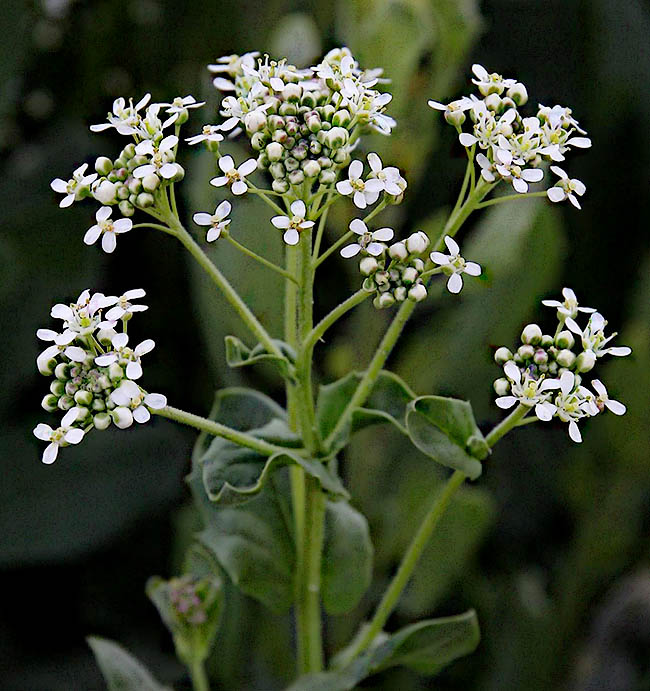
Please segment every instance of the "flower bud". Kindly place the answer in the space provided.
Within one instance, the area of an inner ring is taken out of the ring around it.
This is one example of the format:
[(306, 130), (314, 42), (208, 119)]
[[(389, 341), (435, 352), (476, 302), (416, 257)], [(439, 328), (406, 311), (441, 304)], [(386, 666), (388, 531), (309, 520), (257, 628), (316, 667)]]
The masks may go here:
[(299, 162), (292, 156), (288, 156), (284, 161), (284, 165), (286, 170), (290, 172), (296, 170), (299, 166)]
[(540, 346), (547, 349), (553, 346), (554, 344), (554, 338), (548, 334), (544, 334), (540, 342)]
[(558, 348), (563, 349), (571, 349), (575, 343), (575, 339), (572, 333), (568, 330), (564, 330), (559, 333), (555, 339), (555, 344)]
[(278, 110), (279, 114), (283, 116), (293, 115), (297, 115), (297, 105), (293, 103), (284, 102), (280, 104)]
[(101, 412), (105, 411), (106, 407), (105, 402), (103, 399), (99, 398), (94, 398), (92, 402), (92, 406), (91, 407), (94, 412)]
[(333, 170), (322, 170), (319, 176), (319, 182), (324, 185), (328, 185), (333, 184), (336, 180), (336, 172)]
[(136, 201), (136, 205), (141, 208), (147, 208), (153, 206), (155, 201), (153, 195), (148, 193), (143, 192), (137, 195)]
[(301, 100), (302, 92), (302, 87), (298, 84), (291, 83), (286, 85), (282, 91), (282, 96), (283, 100), (291, 102), (297, 102)]
[(406, 246), (404, 242), (397, 242), (389, 246), (388, 253), (390, 257), (397, 260), (402, 261), (406, 259), (408, 255), (408, 251)]
[(507, 90), (507, 96), (512, 99), (517, 106), (522, 106), (526, 104), (528, 100), (528, 94), (525, 86), (521, 83), (517, 82)]
[(495, 352), (494, 359), (497, 364), (502, 365), (509, 361), (513, 359), (513, 355), (511, 351), (506, 347), (499, 347)]
[(317, 162), (322, 169), (328, 169), (332, 167), (333, 163), (332, 159), (327, 156), (322, 155), (318, 158)]
[(571, 350), (567, 349), (563, 349), (558, 352), (555, 359), (558, 365), (562, 367), (568, 368), (572, 366), (576, 360), (576, 356)]
[(376, 297), (373, 301), (374, 306), (380, 309), (384, 309), (392, 306), (395, 302), (393, 295), (387, 292)]
[(321, 167), (316, 161), (312, 160), (308, 160), (303, 163), (302, 169), (306, 177), (311, 178), (317, 178), (321, 171)]
[(127, 200), (122, 200), (118, 205), (119, 210), (122, 216), (126, 217), (130, 217), (134, 215), (135, 210), (132, 204)]
[(501, 103), (501, 97), (496, 93), (491, 93), (484, 100), (485, 104), (488, 109), (496, 112), (499, 108)]
[(114, 362), (109, 365), (108, 372), (108, 376), (112, 381), (121, 380), (124, 376), (124, 372), (122, 368), (118, 363)]
[(51, 357), (47, 357), (42, 354), (37, 357), (36, 364), (37, 362), (37, 367), (40, 373), (47, 376), (52, 374), (57, 364), (56, 359)]
[(251, 146), (254, 150), (259, 151), (265, 147), (267, 139), (264, 132), (256, 132), (250, 139)]
[(347, 165), (350, 163), (351, 157), (347, 149), (345, 148), (341, 148), (333, 153), (332, 160), (337, 164), (342, 167)]
[(532, 359), (534, 355), (535, 351), (532, 345), (526, 344), (518, 347), (517, 353), (522, 360)]
[(58, 399), (58, 409), (65, 411), (70, 410), (75, 404), (74, 399), (68, 395), (64, 395)]
[(418, 277), (418, 273), (415, 268), (411, 267), (407, 267), (407, 268), (403, 270), (401, 275), (403, 282), (408, 284), (416, 281)]
[(111, 416), (104, 412), (96, 414), (93, 418), (93, 424), (95, 428), (102, 431), (106, 429), (110, 426), (111, 422)]
[(407, 290), (405, 286), (399, 286), (393, 291), (393, 295), (398, 302), (404, 302), (407, 297)]
[(416, 257), (411, 259), (411, 266), (416, 269), (419, 273), (423, 271), (425, 265), (423, 260), (419, 258)]
[(244, 116), (244, 124), (248, 133), (253, 134), (265, 128), (267, 120), (267, 118), (264, 112), (260, 110), (255, 110), (248, 113)]
[(290, 185), (298, 185), (303, 183), (305, 179), (305, 176), (302, 170), (294, 170), (289, 173), (288, 178)]
[(185, 175), (185, 170), (182, 165), (174, 161), (174, 164), (176, 171), (172, 177), (170, 178), (170, 182), (178, 182), (184, 179)]
[(418, 302), (424, 300), (427, 296), (427, 292), (426, 288), (423, 283), (419, 283), (414, 285), (409, 289), (408, 294), (409, 299)]
[(102, 156), (97, 159), (95, 163), (95, 169), (98, 174), (103, 177), (107, 176), (113, 169), (113, 163), (108, 157)]
[(41, 402), (41, 406), (45, 411), (50, 412), (55, 412), (58, 408), (58, 397), (53, 394), (48, 394), (44, 396)]
[(129, 427), (133, 424), (133, 416), (131, 410), (123, 406), (119, 406), (114, 409), (110, 414), (111, 417), (115, 425), (120, 429), (125, 429)]
[(575, 364), (577, 372), (584, 373), (588, 372), (595, 366), (596, 362), (596, 356), (592, 350), (586, 350), (579, 354), (576, 359)]
[[(289, 183), (284, 179), (275, 179), (272, 183), (272, 189), (279, 194), (285, 194), (289, 189)], [(223, 235), (223, 230), (222, 233)]]
[(284, 153), (284, 149), (280, 143), (276, 141), (269, 143), (266, 147), (265, 152), (268, 157), (269, 161), (273, 162), (277, 162), (281, 160)]
[(510, 393), (511, 384), (507, 378), (502, 377), (495, 380), (493, 386), (495, 393), (499, 396), (504, 396)]
[(114, 183), (104, 179), (95, 189), (93, 193), (96, 200), (105, 205), (111, 204), (115, 201), (117, 192), (117, 185)]
[(341, 127), (333, 127), (327, 134), (326, 141), (329, 147), (336, 150), (347, 144), (349, 138), (349, 134), (347, 130)]
[(56, 365), (54, 370), (54, 374), (57, 379), (64, 382), (68, 380), (70, 376), (70, 367), (68, 363), (60, 363)]
[(78, 390), (74, 395), (75, 404), (76, 403), (80, 406), (90, 406), (93, 401), (93, 396), (91, 392), (86, 390)]
[(97, 380), (98, 385), (102, 391), (112, 387), (112, 383), (109, 377), (105, 375), (101, 375)]
[(455, 127), (459, 127), (463, 125), (466, 119), (466, 116), (464, 112), (459, 110), (445, 110), (444, 115), (446, 122)]
[(541, 340), (543, 334), (541, 328), (536, 324), (528, 324), (523, 330), (521, 335), (521, 339), (522, 343), (527, 344), (538, 344)]
[(546, 351), (542, 349), (539, 349), (535, 351), (533, 358), (534, 363), (538, 365), (545, 365), (548, 361), (548, 355)]
[(332, 117), (331, 123), (336, 127), (346, 127), (351, 121), (351, 117), (350, 112), (346, 109), (341, 109), (343, 110), (336, 111)]
[(160, 183), (160, 178), (154, 173), (153, 173), (142, 178), (142, 187), (145, 192), (151, 193), (155, 191), (158, 187)]
[(362, 258), (359, 264), (359, 270), (363, 275), (368, 276), (375, 272), (378, 268), (379, 264), (375, 257), (368, 256), (363, 258)]
[(406, 246), (409, 253), (414, 254), (421, 254), (426, 250), (429, 244), (429, 237), (422, 231), (418, 231), (408, 237), (406, 241)]

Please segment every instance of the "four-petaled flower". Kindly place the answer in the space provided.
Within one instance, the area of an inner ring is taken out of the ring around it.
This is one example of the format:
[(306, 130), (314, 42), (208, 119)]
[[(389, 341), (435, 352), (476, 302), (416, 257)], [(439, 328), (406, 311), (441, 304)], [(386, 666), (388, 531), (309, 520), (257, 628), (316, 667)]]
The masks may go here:
[(76, 362), (83, 362), (86, 358), (86, 353), (84, 349), (80, 347), (71, 345), (77, 335), (73, 330), (67, 330), (60, 334), (55, 331), (48, 329), (39, 329), (37, 332), (37, 337), (42, 340), (48, 342), (53, 342), (53, 345), (49, 346), (38, 355), (37, 362), (40, 370), (46, 371), (48, 362), (62, 353), (70, 360)]
[(565, 299), (563, 303), (556, 300), (542, 300), (543, 305), (557, 308), (557, 310), (565, 319), (568, 318), (575, 319), (578, 315), (579, 312), (590, 314), (596, 312), (596, 308), (581, 307), (578, 305), (578, 301), (574, 291), (572, 289), (564, 287), (562, 291), (562, 294)]
[(344, 196), (348, 196), (352, 195), (354, 203), (358, 208), (363, 209), (377, 201), (380, 193), (384, 188), (384, 183), (380, 180), (376, 178), (371, 178), (364, 182), (361, 178), (363, 171), (363, 163), (359, 160), (354, 160), (350, 165), (348, 171), (348, 179), (340, 181), (336, 184), (336, 188), (339, 193)]
[(46, 464), (51, 464), (56, 460), (59, 447), (71, 444), (77, 444), (81, 442), (84, 436), (84, 430), (72, 426), (79, 416), (79, 409), (73, 406), (64, 416), (61, 421), (61, 425), (55, 429), (44, 423), (38, 424), (32, 432), (40, 440), (50, 442), (42, 454), (42, 462)]
[(146, 394), (136, 383), (128, 379), (121, 380), (120, 386), (110, 393), (111, 400), (117, 405), (127, 407), (132, 411), (133, 418), (139, 423), (146, 423), (151, 417), (148, 407), (155, 410), (163, 409), (167, 404), (167, 400), (164, 395), (155, 393)]
[(107, 206), (102, 206), (96, 213), (96, 224), (89, 228), (84, 237), (84, 242), (88, 245), (94, 244), (101, 235), (102, 239), (102, 249), (107, 253), (112, 253), (116, 247), (116, 235), (127, 232), (132, 229), (132, 220), (124, 218), (113, 221), (110, 217), (112, 212), (112, 208)]
[(369, 153), (367, 157), (368, 163), (371, 169), (372, 178), (379, 180), (383, 183), (383, 191), (390, 195), (397, 196), (401, 194), (407, 186), (407, 182), (401, 175), (398, 168), (393, 166), (384, 167), (380, 157), (375, 153)]
[(314, 226), (314, 222), (305, 220), (306, 212), (306, 206), (302, 200), (296, 200), (290, 205), (291, 216), (285, 215), (279, 215), (272, 218), (271, 223), (277, 228), (285, 231), (283, 235), (283, 239), (285, 243), (292, 246), (298, 244), (299, 240), (299, 234), (301, 230), (310, 228)]
[(166, 107), (166, 113), (170, 114), (171, 117), (166, 121), (166, 124), (173, 124), (184, 111), (201, 107), (206, 104), (203, 102), (197, 102), (195, 98), (191, 95), (188, 95), (184, 97), (177, 97), (170, 103), (165, 103), (159, 104), (163, 107)]
[(616, 415), (623, 415), (626, 411), (626, 406), (618, 401), (609, 398), (607, 390), (604, 384), (599, 379), (594, 379), (591, 383), (597, 394), (595, 401), (595, 404), (601, 413), (605, 407), (606, 408)]
[(149, 103), (151, 97), (148, 93), (134, 106), (130, 98), (128, 107), (124, 98), (120, 97), (114, 100), (113, 105), (113, 110), (108, 114), (107, 118), (108, 122), (89, 126), (92, 132), (100, 132), (113, 127), (120, 135), (129, 135), (136, 134), (138, 125), (140, 124), (141, 118), (138, 111)]
[(590, 317), (589, 322), (583, 331), (572, 317), (566, 318), (566, 324), (569, 330), (581, 337), (583, 347), (586, 351), (590, 351), (598, 358), (608, 354), (610, 355), (623, 357), (628, 355), (632, 352), (630, 348), (626, 346), (610, 347), (604, 347), (618, 334), (615, 332), (606, 338), (604, 331), (607, 322), (600, 313), (594, 312)]
[(570, 423), (568, 429), (570, 438), (577, 443), (582, 442), (582, 437), (576, 421), (591, 415), (598, 411), (593, 409), (593, 396), (589, 390), (579, 384), (574, 373), (567, 370), (560, 376), (560, 391), (555, 399), (556, 415), (561, 421)]
[(351, 231), (359, 236), (357, 242), (346, 246), (341, 249), (340, 254), (345, 258), (349, 258), (355, 256), (363, 251), (373, 256), (379, 256), (385, 251), (385, 245), (381, 244), (392, 239), (394, 235), (394, 231), (390, 228), (386, 227), (373, 231), (369, 231), (364, 221), (360, 219), (353, 219), (349, 226)]
[(111, 320), (130, 319), (133, 313), (146, 311), (148, 306), (140, 304), (133, 304), (132, 301), (143, 297), (147, 294), (144, 289), (134, 289), (126, 291), (123, 295), (117, 297), (111, 297), (106, 299), (112, 301), (113, 306), (106, 312), (106, 319)]
[(556, 406), (548, 401), (552, 390), (560, 388), (560, 381), (556, 379), (535, 378), (526, 370), (524, 375), (514, 361), (508, 361), (504, 366), (504, 372), (511, 382), (511, 395), (498, 397), (495, 401), (496, 405), (503, 409), (507, 409), (518, 403), (535, 408), (535, 415), (542, 421), (549, 421), (556, 412)]
[(499, 174), (504, 178), (510, 181), (515, 191), (522, 194), (528, 192), (528, 183), (540, 182), (543, 178), (544, 172), (538, 168), (522, 168), (519, 164), (519, 160), (515, 161), (511, 150), (497, 149), (495, 167)]
[(561, 202), (567, 199), (577, 208), (581, 210), (581, 206), (576, 196), (583, 196), (586, 190), (586, 186), (578, 179), (571, 179), (563, 169), (557, 166), (551, 166), (549, 169), (561, 178), (555, 185), (547, 190), (547, 196), (553, 202)]
[(437, 251), (431, 252), (430, 257), (431, 261), (441, 266), (445, 274), (450, 276), (447, 283), (447, 288), (451, 293), (456, 294), (460, 292), (463, 286), (463, 280), (461, 274), (465, 273), (471, 276), (479, 276), (481, 273), (481, 266), (475, 262), (467, 262), (460, 254), (460, 249), (458, 244), (450, 236), (445, 236), (444, 241), (450, 254), (446, 255)]
[(170, 179), (177, 174), (177, 168), (175, 164), (171, 162), (174, 156), (174, 148), (178, 142), (178, 137), (175, 135), (168, 135), (161, 140), (159, 144), (154, 144), (152, 140), (148, 139), (141, 142), (135, 148), (136, 154), (142, 156), (149, 156), (151, 159), (151, 163), (142, 165), (136, 168), (133, 172), (133, 176), (139, 179), (151, 174), (158, 174), (165, 179)]
[(219, 238), (222, 232), (232, 222), (227, 217), (231, 210), (231, 203), (226, 200), (220, 203), (216, 208), (214, 214), (203, 212), (195, 213), (193, 219), (196, 224), (202, 226), (211, 226), (207, 233), (206, 238), (207, 242), (212, 242)]
[(213, 142), (218, 143), (224, 140), (224, 136), (220, 133), (221, 127), (217, 125), (205, 125), (200, 134), (194, 135), (186, 139), (186, 142), (191, 145), (194, 145), (201, 142)]
[(95, 358), (95, 363), (103, 367), (108, 366), (116, 362), (126, 362), (126, 374), (129, 379), (135, 380), (142, 376), (141, 356), (151, 351), (155, 346), (153, 339), (147, 339), (143, 341), (133, 349), (128, 347), (128, 336), (125, 332), (114, 335), (111, 341), (114, 349), (113, 351)]
[(476, 85), (483, 96), (487, 96), (491, 93), (501, 94), (505, 89), (515, 85), (516, 79), (504, 79), (500, 74), (494, 73), (489, 73), (481, 64), (473, 64), (472, 71), (476, 78), (471, 81)]
[(224, 175), (219, 177), (213, 178), (210, 182), (213, 186), (218, 187), (229, 185), (233, 194), (238, 195), (242, 195), (249, 189), (245, 179), (249, 175), (257, 169), (257, 161), (253, 158), (249, 159), (236, 168), (232, 156), (228, 155), (219, 159), (218, 164)]
[(53, 180), (50, 184), (52, 190), (65, 195), (59, 205), (63, 209), (73, 204), (79, 192), (83, 189), (87, 187), (98, 177), (97, 173), (85, 175), (88, 165), (87, 163), (82, 165), (75, 170), (71, 179), (67, 181), (57, 178)]

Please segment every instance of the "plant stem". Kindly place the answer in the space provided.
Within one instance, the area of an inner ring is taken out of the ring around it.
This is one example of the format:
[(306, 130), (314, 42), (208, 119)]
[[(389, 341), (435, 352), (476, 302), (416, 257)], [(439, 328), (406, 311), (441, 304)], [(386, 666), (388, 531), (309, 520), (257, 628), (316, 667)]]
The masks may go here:
[(227, 241), (247, 256), (253, 259), (268, 268), (283, 276), (285, 278), (296, 283), (298, 282), (292, 274), (248, 248), (237, 241), (228, 233), (226, 236)]
[(328, 329), (339, 319), (350, 310), (364, 301), (373, 294), (361, 289), (337, 306), (318, 323), (307, 336), (303, 344), (304, 349), (313, 349), (317, 343)]
[(194, 662), (188, 667), (190, 674), (192, 685), (194, 691), (208, 691), (210, 690), (208, 678), (202, 660)]
[(518, 425), (523, 418), (533, 409), (520, 403), (504, 420), (492, 429), (486, 438), (487, 444), (491, 447), (513, 428)]
[(542, 197), (546, 196), (546, 191), (539, 191), (537, 192), (512, 194), (494, 198), (487, 201), (479, 203), (477, 206), (478, 209), (505, 202), (510, 201), (525, 199)]
[(286, 211), (284, 210), (278, 205), (268, 197), (266, 191), (260, 190), (247, 180), (248, 188), (249, 192), (257, 195), (270, 207), (280, 215), (286, 215)]
[(270, 456), (276, 453), (286, 451), (283, 447), (275, 445), (209, 419), (169, 406), (157, 410), (151, 409), (151, 413), (194, 428), (211, 435), (225, 438), (241, 446), (250, 448), (266, 456)]

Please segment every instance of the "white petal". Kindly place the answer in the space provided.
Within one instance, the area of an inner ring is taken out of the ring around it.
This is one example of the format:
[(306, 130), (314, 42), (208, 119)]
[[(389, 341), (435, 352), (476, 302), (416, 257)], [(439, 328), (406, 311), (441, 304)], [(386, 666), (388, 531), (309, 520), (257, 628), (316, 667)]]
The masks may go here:
[(53, 431), (51, 427), (44, 423), (40, 423), (34, 428), (33, 432), (34, 436), (43, 441), (49, 441)]
[(172, 178), (176, 175), (178, 170), (175, 164), (171, 163), (166, 163), (160, 168), (159, 172), (160, 176), (166, 180), (168, 180)]
[(50, 313), (53, 318), (61, 319), (66, 321), (70, 321), (74, 320), (74, 314), (72, 310), (69, 306), (59, 303), (53, 306)]
[(382, 163), (380, 157), (376, 153), (372, 152), (367, 155), (368, 164), (373, 172), (378, 172), (382, 170)]
[(357, 207), (361, 209), (365, 209), (367, 205), (366, 197), (363, 192), (359, 191), (355, 191), (353, 198), (354, 203)]
[(67, 196), (63, 198), (59, 204), (60, 209), (61, 208), (66, 208), (72, 205), (76, 196), (73, 194), (68, 194)]
[(279, 229), (287, 229), (290, 225), (290, 219), (286, 216), (276, 216), (271, 219), (272, 225)]
[(114, 362), (117, 361), (118, 357), (115, 353), (108, 353), (110, 354), (101, 355), (95, 358), (95, 363), (100, 366), (104, 367), (108, 366)]
[(55, 340), (59, 334), (55, 331), (48, 329), (38, 329), (36, 334), (39, 339), (47, 342)]
[(489, 75), (486, 69), (482, 65), (478, 64), (472, 64), (472, 71), (477, 78), (481, 81), (485, 81), (488, 79)]
[(478, 141), (476, 137), (468, 133), (463, 132), (459, 136), (459, 140), (461, 144), (465, 147), (470, 147)]
[(566, 194), (563, 188), (558, 186), (554, 186), (547, 190), (547, 197), (553, 202), (560, 202), (566, 199)]
[(43, 452), (42, 459), (43, 464), (52, 464), (56, 460), (58, 453), (58, 445), (54, 443), (50, 443)]
[(377, 230), (372, 233), (372, 237), (374, 240), (383, 241), (383, 242), (388, 241), (392, 239), (394, 235), (393, 229), (386, 227)]
[(295, 216), (301, 218), (305, 218), (306, 212), (306, 208), (304, 202), (301, 200), (296, 200), (290, 205), (291, 213)]
[(371, 242), (366, 248), (367, 253), (373, 256), (378, 256), (382, 254), (385, 248), (385, 246), (379, 243)]
[(157, 410), (164, 408), (167, 404), (167, 400), (165, 396), (161, 394), (155, 393), (151, 393), (146, 395), (144, 399), (144, 403), (150, 408)]
[(560, 378), (560, 387), (562, 392), (565, 396), (569, 395), (572, 391), (574, 387), (575, 379), (575, 375), (569, 371), (565, 371)]
[(605, 352), (611, 355), (621, 357), (627, 356), (631, 354), (632, 350), (626, 346), (620, 347), (612, 347), (606, 350)]
[(143, 341), (134, 349), (136, 354), (140, 356), (148, 353), (152, 351), (155, 346), (155, 342), (151, 339), (147, 339)]
[(141, 405), (136, 408), (133, 412), (133, 417), (136, 422), (141, 423), (145, 423), (150, 420), (151, 416), (147, 408)]
[(220, 237), (222, 228), (221, 226), (215, 227), (213, 226), (207, 231), (206, 236), (206, 242), (212, 242), (216, 240)]
[(562, 179), (567, 179), (568, 177), (567, 173), (561, 168), (558, 166), (552, 166), (554, 165), (550, 166), (550, 170), (560, 177)]
[(621, 415), (625, 414), (626, 410), (626, 406), (618, 401), (609, 399), (604, 401), (604, 405), (613, 413), (617, 415)]
[(232, 208), (231, 204), (228, 200), (224, 200), (216, 207), (214, 216), (220, 221), (226, 218), (230, 212)]
[(570, 202), (574, 207), (580, 210), (581, 206), (577, 198), (571, 193), (567, 195)]
[(453, 238), (449, 236), (445, 236), (444, 241), (451, 255), (455, 256), (460, 254), (460, 250), (459, 246)]
[(559, 389), (561, 385), (560, 380), (556, 379), (544, 379), (539, 386), (538, 390), (541, 392), (550, 390), (554, 390)]
[(283, 235), (283, 239), (285, 243), (291, 246), (297, 245), (299, 241), (299, 235), (298, 231), (294, 228), (289, 228)]
[(77, 362), (83, 362), (86, 358), (87, 354), (82, 348), (74, 346), (68, 346), (64, 352), (66, 356), (71, 360)]
[(556, 411), (556, 406), (548, 402), (543, 403), (538, 403), (535, 407), (535, 413), (538, 418), (543, 421), (547, 421), (551, 420)]
[(369, 231), (364, 221), (360, 219), (353, 219), (349, 225), (349, 229), (358, 235), (362, 235)]
[(127, 364), (126, 371), (127, 377), (133, 380), (139, 379), (142, 375), (142, 368), (139, 362), (132, 361)]
[(449, 278), (447, 284), (447, 288), (451, 294), (455, 294), (459, 293), (462, 289), (463, 285), (463, 281), (461, 275), (457, 273), (453, 273)]
[(440, 252), (435, 251), (430, 253), (430, 259), (435, 263), (441, 265), (447, 265), (450, 261), (448, 256), (443, 254)]
[(599, 396), (603, 398), (607, 398), (607, 391), (605, 385), (601, 381), (597, 379), (593, 379), (591, 384)]
[(575, 334), (582, 336), (582, 329), (578, 325), (573, 318), (570, 317), (566, 319), (565, 323), (569, 330)]
[(528, 185), (526, 181), (520, 178), (513, 177), (512, 182), (513, 187), (517, 192), (522, 194), (528, 192)]
[(577, 443), (582, 443), (582, 437), (580, 431), (576, 422), (572, 420), (569, 424), (569, 435), (572, 440)]
[(514, 382), (518, 384), (521, 382), (521, 372), (518, 366), (512, 361), (508, 361), (504, 366), (504, 372), (509, 379)]
[(248, 188), (247, 184), (241, 180), (233, 182), (231, 189), (232, 193), (239, 196), (247, 192)]
[(300, 229), (307, 229), (312, 227), (316, 224), (315, 223), (314, 221), (304, 221), (299, 224)]
[(159, 145), (159, 151), (168, 151), (174, 148), (178, 143), (178, 137), (174, 135), (169, 135), (162, 139)]
[(67, 443), (76, 445), (81, 442), (84, 436), (84, 430), (77, 428), (75, 428), (70, 430), (65, 434), (64, 438)]
[(339, 193), (344, 196), (347, 196), (351, 194), (353, 190), (352, 186), (348, 180), (344, 180), (336, 183), (336, 188)]
[(384, 183), (380, 180), (375, 178), (371, 178), (365, 182), (365, 192), (375, 194), (379, 194), (385, 187)]
[(209, 214), (204, 212), (200, 212), (193, 215), (193, 219), (196, 224), (202, 226), (207, 226), (211, 225), (212, 221), (212, 216)]
[(239, 166), (238, 171), (241, 176), (246, 176), (254, 172), (257, 168), (257, 163), (256, 159), (252, 158), (246, 161)]
[(589, 148), (592, 144), (590, 139), (586, 137), (574, 137), (569, 139), (566, 143), (572, 146), (575, 146), (579, 148)]
[(94, 244), (101, 235), (101, 229), (97, 224), (88, 229), (84, 236), (83, 240), (85, 244), (90, 245)]
[(124, 219), (119, 219), (115, 221), (113, 225), (115, 233), (122, 233), (127, 232), (131, 230), (133, 224), (131, 219), (123, 218)]
[(585, 184), (581, 181), (577, 179), (573, 179), (573, 184), (575, 189), (575, 193), (581, 196), (586, 192), (586, 188)]
[(345, 258), (349, 258), (355, 256), (360, 252), (361, 248), (359, 244), (353, 243), (342, 248), (340, 251), (341, 256)]
[(210, 180), (210, 184), (216, 187), (220, 187), (226, 185), (229, 179), (225, 176), (219, 176), (221, 177), (217, 177)]
[(220, 158), (218, 162), (219, 168), (225, 173), (226, 173), (234, 169), (234, 162), (232, 156), (227, 155)]
[(447, 106), (446, 105), (433, 100), (428, 100), (428, 104), (431, 108), (442, 111), (446, 111), (447, 110)]
[(466, 262), (464, 272), (471, 276), (479, 276), (481, 273), (481, 267), (478, 263), (472, 262)]
[(53, 180), (50, 184), (52, 190), (58, 193), (67, 193), (67, 182), (59, 178)]
[(150, 156), (154, 155), (155, 151), (154, 145), (151, 140), (146, 140), (141, 142), (135, 147), (135, 151), (137, 155), (146, 155)]
[(498, 407), (502, 409), (506, 409), (510, 408), (517, 403), (517, 399), (512, 396), (504, 396), (496, 399), (495, 402)]
[(544, 176), (543, 170), (539, 169), (526, 169), (521, 172), (521, 177), (528, 182), (538, 182), (542, 180)]
[(359, 179), (363, 172), (363, 163), (359, 160), (353, 160), (349, 167), (348, 175), (350, 180)]
[(563, 305), (562, 303), (556, 300), (542, 300), (542, 304), (546, 306), (556, 307), (562, 307)]
[(65, 428), (69, 427), (78, 419), (79, 415), (79, 408), (73, 407), (65, 414), (61, 421), (61, 426)]

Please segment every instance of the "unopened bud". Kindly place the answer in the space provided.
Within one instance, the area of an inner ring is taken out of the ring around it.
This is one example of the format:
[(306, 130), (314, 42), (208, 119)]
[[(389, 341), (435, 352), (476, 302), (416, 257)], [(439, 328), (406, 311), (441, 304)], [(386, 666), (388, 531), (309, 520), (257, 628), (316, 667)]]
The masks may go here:
[(545, 365), (548, 361), (548, 355), (545, 350), (539, 349), (535, 351), (533, 359), (534, 363), (538, 365)]
[(70, 375), (70, 367), (68, 363), (60, 363), (56, 365), (54, 370), (54, 374), (57, 379), (65, 382), (69, 379)]
[(305, 176), (302, 170), (292, 170), (288, 176), (288, 180), (291, 185), (298, 185), (303, 183), (305, 179)]
[(459, 110), (446, 110), (444, 114), (445, 120), (450, 124), (455, 127), (459, 127), (463, 125), (466, 119), (466, 116), (464, 112)]
[(394, 298), (395, 296), (396, 301), (400, 302), (404, 302), (407, 297), (407, 290), (405, 286), (398, 286), (393, 292)]
[(404, 242), (397, 242), (389, 246), (388, 253), (391, 258), (396, 259), (402, 261), (406, 259), (408, 255), (408, 251), (406, 246)]
[(311, 178), (315, 178), (319, 175), (321, 171), (321, 167), (315, 160), (309, 160), (305, 161), (302, 167), (304, 173), (306, 177)]
[(106, 429), (110, 426), (111, 422), (111, 416), (104, 412), (96, 414), (93, 418), (93, 424), (95, 428), (102, 431)]
[(427, 296), (427, 291), (425, 286), (421, 282), (411, 287), (408, 292), (408, 298), (414, 301), (417, 302), (424, 300)]
[(507, 96), (512, 99), (517, 106), (522, 106), (526, 104), (528, 100), (528, 94), (526, 88), (523, 84), (518, 82), (512, 86), (507, 90)]
[(40, 373), (44, 375), (51, 375), (53, 372), (57, 364), (55, 358), (45, 356), (42, 354), (37, 357), (37, 367)]
[(137, 195), (136, 202), (137, 206), (141, 208), (147, 208), (153, 206), (155, 201), (153, 195), (149, 193), (144, 192)]
[(349, 138), (349, 134), (347, 130), (341, 127), (333, 127), (327, 134), (326, 139), (328, 146), (333, 149), (339, 149), (347, 143)]
[(105, 205), (108, 205), (112, 203), (116, 200), (117, 190), (117, 185), (114, 183), (104, 179), (96, 188), (93, 193), (96, 200)]
[(118, 205), (119, 210), (122, 216), (126, 217), (130, 217), (134, 215), (135, 210), (132, 204), (126, 200), (122, 200)]
[(496, 351), (494, 355), (494, 359), (497, 364), (502, 365), (509, 361), (513, 359), (513, 355), (511, 351), (506, 347), (499, 347)]
[(272, 183), (272, 188), (276, 193), (281, 194), (286, 193), (289, 189), (289, 183), (284, 179), (275, 179)]
[(108, 157), (102, 156), (97, 159), (95, 163), (95, 169), (97, 173), (101, 176), (105, 177), (112, 171), (113, 167), (113, 163)]
[(266, 126), (267, 118), (264, 112), (258, 110), (247, 113), (244, 117), (244, 124), (248, 133), (253, 134), (262, 130)]
[(579, 354), (575, 362), (576, 370), (581, 373), (585, 373), (591, 370), (595, 366), (596, 362), (596, 355), (590, 350), (586, 350)]
[(108, 371), (108, 375), (111, 380), (114, 381), (124, 378), (124, 372), (122, 367), (118, 364), (114, 362), (109, 365)]
[(373, 257), (369, 256), (361, 259), (359, 266), (360, 273), (364, 275), (368, 276), (375, 272), (379, 266), (378, 261)]
[(528, 324), (523, 330), (521, 335), (521, 339), (522, 343), (527, 344), (537, 344), (541, 341), (542, 337), (542, 331), (540, 327), (536, 324)]
[(555, 359), (559, 366), (567, 368), (571, 367), (574, 363), (576, 359), (575, 354), (571, 350), (567, 349), (563, 349), (558, 352)]
[(336, 180), (336, 172), (333, 170), (322, 170), (318, 178), (320, 183), (324, 185), (328, 185), (333, 184)]
[(418, 277), (418, 273), (415, 268), (411, 267), (407, 267), (402, 273), (402, 278), (403, 282), (408, 284), (416, 281)]
[(76, 403), (80, 406), (87, 406), (91, 405), (93, 400), (93, 396), (90, 391), (82, 390), (78, 390), (74, 395), (75, 404)]
[(563, 349), (569, 349), (573, 347), (575, 343), (575, 339), (572, 333), (568, 330), (564, 330), (559, 333), (555, 339), (555, 344), (558, 348)]
[(120, 429), (125, 429), (129, 427), (133, 424), (133, 416), (131, 410), (123, 406), (119, 406), (114, 409), (110, 414), (111, 417), (115, 425)]
[(53, 412), (58, 410), (58, 397), (53, 394), (48, 394), (44, 396), (41, 402), (41, 406), (45, 411), (49, 412)]
[(540, 346), (547, 349), (553, 346), (554, 344), (554, 338), (548, 334), (544, 334), (540, 342)]
[(374, 299), (373, 303), (376, 307), (380, 309), (384, 309), (390, 307), (395, 304), (395, 299), (391, 293), (385, 292), (387, 293), (383, 293)]
[(535, 351), (532, 345), (525, 344), (519, 347), (517, 353), (522, 360), (532, 359)]
[(284, 153), (284, 148), (279, 142), (275, 141), (267, 145), (265, 150), (266, 154), (271, 162), (276, 162), (280, 161)]
[(504, 396), (510, 394), (511, 384), (507, 378), (499, 378), (494, 381), (493, 386), (495, 393), (499, 396)]
[(421, 254), (426, 250), (429, 244), (429, 237), (422, 231), (418, 231), (407, 238), (406, 243), (407, 250), (412, 254)]
[(160, 183), (160, 178), (154, 173), (153, 173), (142, 178), (142, 187), (146, 193), (147, 192), (152, 193), (157, 189)]
[(490, 93), (484, 100), (485, 104), (488, 109), (492, 111), (496, 111), (499, 109), (501, 102), (500, 96), (496, 93)]

